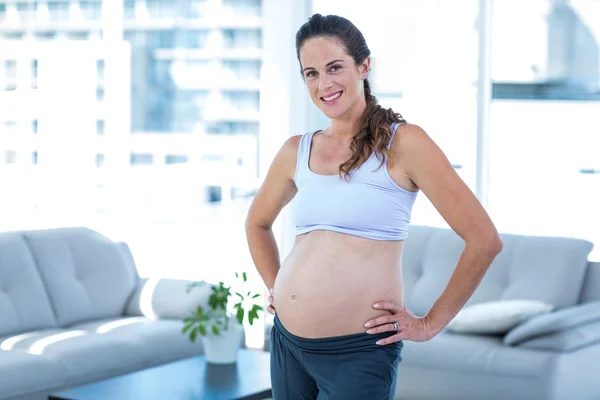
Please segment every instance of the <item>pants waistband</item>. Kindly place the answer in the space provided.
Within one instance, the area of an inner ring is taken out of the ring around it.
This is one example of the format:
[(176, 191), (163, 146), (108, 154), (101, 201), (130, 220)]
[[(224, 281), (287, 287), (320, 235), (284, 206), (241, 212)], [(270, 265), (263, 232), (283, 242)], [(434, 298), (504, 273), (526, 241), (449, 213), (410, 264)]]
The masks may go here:
[(342, 354), (363, 351), (369, 351), (388, 346), (394, 346), (402, 348), (404, 344), (400, 341), (389, 345), (378, 345), (374, 342), (392, 336), (395, 332), (387, 332), (376, 334), (359, 333), (355, 334), (322, 338), (304, 338), (294, 335), (286, 330), (276, 314), (274, 320), (274, 328), (285, 340), (304, 351), (325, 354)]

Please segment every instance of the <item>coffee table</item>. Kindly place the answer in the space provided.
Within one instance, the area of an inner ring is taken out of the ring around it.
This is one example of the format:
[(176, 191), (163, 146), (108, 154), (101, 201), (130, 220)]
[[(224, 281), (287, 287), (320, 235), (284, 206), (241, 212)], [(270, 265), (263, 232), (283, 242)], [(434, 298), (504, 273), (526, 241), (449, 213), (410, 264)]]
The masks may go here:
[(231, 365), (221, 365), (207, 364), (204, 356), (198, 356), (130, 373), (109, 379), (49, 394), (49, 400), (155, 400), (159, 399), (184, 400), (260, 400), (271, 398), (270, 365), (270, 354), (262, 351), (240, 349), (237, 364)]

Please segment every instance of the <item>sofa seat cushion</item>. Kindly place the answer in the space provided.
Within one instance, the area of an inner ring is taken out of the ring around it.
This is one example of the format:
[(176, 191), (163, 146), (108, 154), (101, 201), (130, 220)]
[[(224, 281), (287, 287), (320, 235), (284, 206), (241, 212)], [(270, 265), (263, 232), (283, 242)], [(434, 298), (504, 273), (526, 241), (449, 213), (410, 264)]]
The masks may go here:
[(451, 370), (458, 372), (495, 374), (509, 376), (525, 376), (536, 377), (543, 376), (556, 359), (556, 354), (531, 350), (519, 349), (502, 344), (502, 338), (498, 336), (459, 334), (444, 331), (431, 340), (423, 343), (405, 342), (402, 357), (402, 364), (426, 368)]
[(143, 368), (147, 365), (147, 356), (142, 345), (113, 336), (104, 335), (81, 329), (66, 329), (59, 331), (50, 330), (34, 332), (14, 344), (11, 351), (38, 357), (42, 356), (63, 366), (69, 385), (73, 385), (105, 378)]
[(48, 390), (48, 388), (57, 388), (62, 387), (67, 383), (66, 374), (62, 364), (58, 360), (48, 357), (30, 354), (19, 351), (10, 351), (0, 350), (0, 398), (10, 399), (24, 394)]
[(70, 329), (81, 329), (121, 341), (128, 342), (141, 347), (144, 351), (150, 365), (155, 365), (188, 357), (199, 355), (203, 353), (203, 345), (201, 339), (192, 344), (186, 335), (181, 334), (183, 323), (178, 319), (165, 319), (153, 320), (143, 317), (127, 317), (123, 318), (113, 318), (77, 324)]

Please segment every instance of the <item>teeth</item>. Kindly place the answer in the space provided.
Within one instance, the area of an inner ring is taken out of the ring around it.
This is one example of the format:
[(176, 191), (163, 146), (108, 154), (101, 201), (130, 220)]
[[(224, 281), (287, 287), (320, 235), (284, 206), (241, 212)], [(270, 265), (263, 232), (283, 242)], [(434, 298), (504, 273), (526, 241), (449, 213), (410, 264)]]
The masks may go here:
[(324, 97), (324, 100), (329, 101), (330, 101), (340, 96), (341, 94), (341, 92), (339, 92), (335, 94), (330, 97)]

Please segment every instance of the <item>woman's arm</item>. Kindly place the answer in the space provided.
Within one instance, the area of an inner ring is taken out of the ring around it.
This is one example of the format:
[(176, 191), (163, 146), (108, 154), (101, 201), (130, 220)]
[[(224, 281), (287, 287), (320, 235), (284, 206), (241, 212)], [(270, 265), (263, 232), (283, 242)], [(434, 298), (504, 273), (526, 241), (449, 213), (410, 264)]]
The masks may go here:
[(424, 193), (449, 225), (465, 242), (465, 246), (452, 275), (445, 289), (424, 318), (425, 326), (434, 334), (439, 333), (458, 313), (475, 291), (492, 262), (502, 249), (502, 243), (497, 231), (489, 216), (476, 197), (458, 175), (442, 151), (420, 126), (410, 125), (398, 127), (399, 138), (393, 142), (392, 148), (406, 174)]
[(278, 249), (272, 230), (273, 223), (281, 211), (293, 198), (297, 191), (294, 181), (294, 177), (298, 147), (301, 136), (292, 136), (285, 142), (274, 159), (270, 167), (265, 180), (257, 192), (250, 207), (246, 220), (245, 228), (249, 249), (254, 263), (267, 288), (272, 289), (280, 266), (280, 261)]

